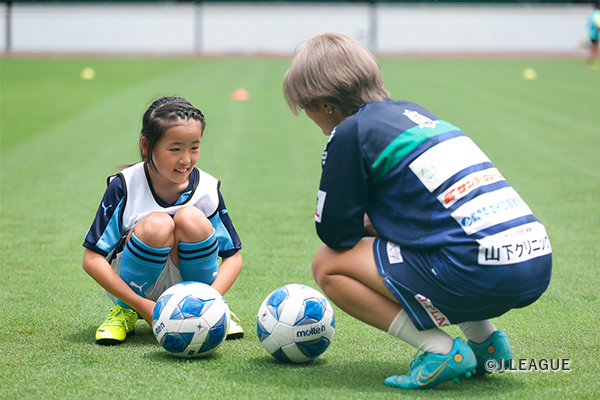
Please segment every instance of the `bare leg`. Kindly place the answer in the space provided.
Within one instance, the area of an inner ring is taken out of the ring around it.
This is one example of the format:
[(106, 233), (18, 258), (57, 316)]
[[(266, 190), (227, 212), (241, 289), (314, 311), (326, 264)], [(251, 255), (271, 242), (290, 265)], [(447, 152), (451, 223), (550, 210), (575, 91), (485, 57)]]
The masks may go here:
[(180, 242), (187, 243), (194, 243), (201, 242), (209, 237), (212, 233), (214, 228), (203, 212), (195, 207), (184, 207), (177, 211), (173, 218), (174, 226), (174, 245), (171, 251), (171, 259), (178, 267), (178, 245)]
[(378, 274), (372, 250), (374, 238), (362, 238), (352, 249), (344, 250), (334, 250), (325, 245), (320, 247), (313, 260), (312, 267), (314, 279), (327, 296), (338, 306), (352, 316), (383, 331), (387, 331), (394, 319), (402, 309), (383, 282), (383, 277)]
[[(153, 285), (163, 267), (156, 257), (160, 255), (165, 257), (162, 263), (166, 262), (169, 249), (173, 247), (173, 234), (174, 224), (172, 218), (165, 213), (153, 212), (148, 215), (138, 222), (133, 229), (121, 260), (120, 276), (129, 287), (133, 289), (132, 282), (142, 286), (134, 290), (120, 291), (113, 294), (141, 314), (146, 321), (151, 325), (151, 318), (154, 302), (143, 297), (144, 290)], [(140, 251), (130, 252), (129, 247), (133, 241), (133, 231), (138, 241), (138, 245), (147, 246), (142, 252), (151, 251), (155, 260), (141, 258), (132, 255)], [(127, 276), (135, 279), (128, 279)]]
[(426, 331), (419, 331), (405, 313), (401, 314), (402, 308), (384, 284), (382, 276), (378, 274), (372, 250), (374, 238), (370, 237), (364, 237), (351, 250), (334, 250), (324, 245), (317, 252), (313, 261), (313, 276), (320, 287), (335, 304), (354, 317), (394, 336), (421, 350), (442, 354), (446, 354), (452, 349), (453, 341), (445, 332), (437, 328), (430, 329)]
[(598, 61), (599, 53), (598, 43), (596, 42), (597, 43), (592, 43), (590, 49), (590, 53), (587, 62), (589, 68), (594, 69), (599, 69)]
[(149, 246), (157, 248), (172, 247), (173, 245), (173, 234), (174, 226), (173, 219), (167, 214), (159, 212), (152, 212), (136, 224), (132, 231), (135, 232), (137, 238)]

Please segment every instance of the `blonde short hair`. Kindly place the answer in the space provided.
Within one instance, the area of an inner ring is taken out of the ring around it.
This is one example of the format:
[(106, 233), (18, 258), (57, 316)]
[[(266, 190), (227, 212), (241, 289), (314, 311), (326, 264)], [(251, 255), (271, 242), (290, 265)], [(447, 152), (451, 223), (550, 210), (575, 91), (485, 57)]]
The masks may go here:
[(283, 89), (284, 95), (288, 105), (296, 116), (301, 109), (314, 110), (320, 102), (328, 102), (339, 107), (344, 115), (350, 115), (363, 103), (380, 101), (390, 96), (384, 87), (380, 66), (373, 54), (355, 40), (346, 35), (338, 33), (325, 33), (309, 39), (305, 47), (300, 50), (294, 57), (290, 67), (284, 76)]

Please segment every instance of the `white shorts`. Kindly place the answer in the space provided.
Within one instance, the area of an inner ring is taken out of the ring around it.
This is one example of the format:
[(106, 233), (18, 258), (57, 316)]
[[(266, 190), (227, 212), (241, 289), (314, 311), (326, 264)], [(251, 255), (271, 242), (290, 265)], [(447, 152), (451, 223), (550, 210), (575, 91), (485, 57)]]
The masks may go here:
[[(156, 301), (165, 290), (174, 285), (183, 281), (179, 269), (172, 261), (169, 254), (167, 261), (156, 282), (144, 292), (144, 297), (153, 301)], [(119, 276), (122, 252), (116, 255), (116, 258), (112, 261), (111, 266)], [(115, 305), (118, 299), (108, 292), (105, 292)]]

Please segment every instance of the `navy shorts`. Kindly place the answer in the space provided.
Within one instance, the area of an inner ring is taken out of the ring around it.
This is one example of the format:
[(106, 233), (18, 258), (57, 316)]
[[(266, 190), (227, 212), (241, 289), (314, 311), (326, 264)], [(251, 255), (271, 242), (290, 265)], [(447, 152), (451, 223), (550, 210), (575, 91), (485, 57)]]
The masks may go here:
[[(522, 308), (536, 301), (547, 288), (550, 280), (551, 264), (551, 255), (546, 256), (534, 264), (525, 265), (516, 269), (514, 264), (495, 268), (492, 273), (504, 276), (502, 282), (494, 283), (495, 287), (485, 287), (489, 280), (484, 277), (491, 270), (486, 266), (475, 266), (465, 276), (460, 268), (452, 266), (449, 260), (437, 252), (420, 252), (403, 248), (393, 243), (377, 238), (373, 245), (374, 256), (378, 271), (384, 278), (384, 283), (397, 300), (419, 330), (423, 330), (470, 321), (477, 321), (497, 317), (514, 308)], [(447, 274), (443, 277), (437, 272), (443, 269), (455, 275), (450, 278)], [(474, 280), (472, 270), (483, 272)]]

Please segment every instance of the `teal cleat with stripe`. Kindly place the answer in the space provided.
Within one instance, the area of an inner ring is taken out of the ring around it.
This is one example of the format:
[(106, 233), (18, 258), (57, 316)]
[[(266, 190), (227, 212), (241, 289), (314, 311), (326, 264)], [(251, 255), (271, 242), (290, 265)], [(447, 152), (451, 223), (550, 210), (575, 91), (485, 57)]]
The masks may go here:
[(469, 347), (473, 350), (477, 361), (477, 371), (476, 375), (480, 376), (481, 375), (490, 374), (494, 371), (504, 372), (503, 367), (508, 366), (513, 357), (512, 349), (509, 340), (505, 331), (495, 331), (488, 340), (480, 344), (476, 344), (471, 341), (468, 342)]
[(387, 378), (384, 383), (388, 386), (407, 389), (423, 389), (430, 388), (444, 382), (451, 380), (458, 382), (464, 378), (470, 377), (475, 371), (477, 363), (474, 353), (464, 340), (460, 338), (456, 338), (452, 349), (449, 354), (442, 355), (434, 353), (426, 352), (419, 355), (414, 358), (409, 367), (409, 373), (406, 375), (396, 375)]

